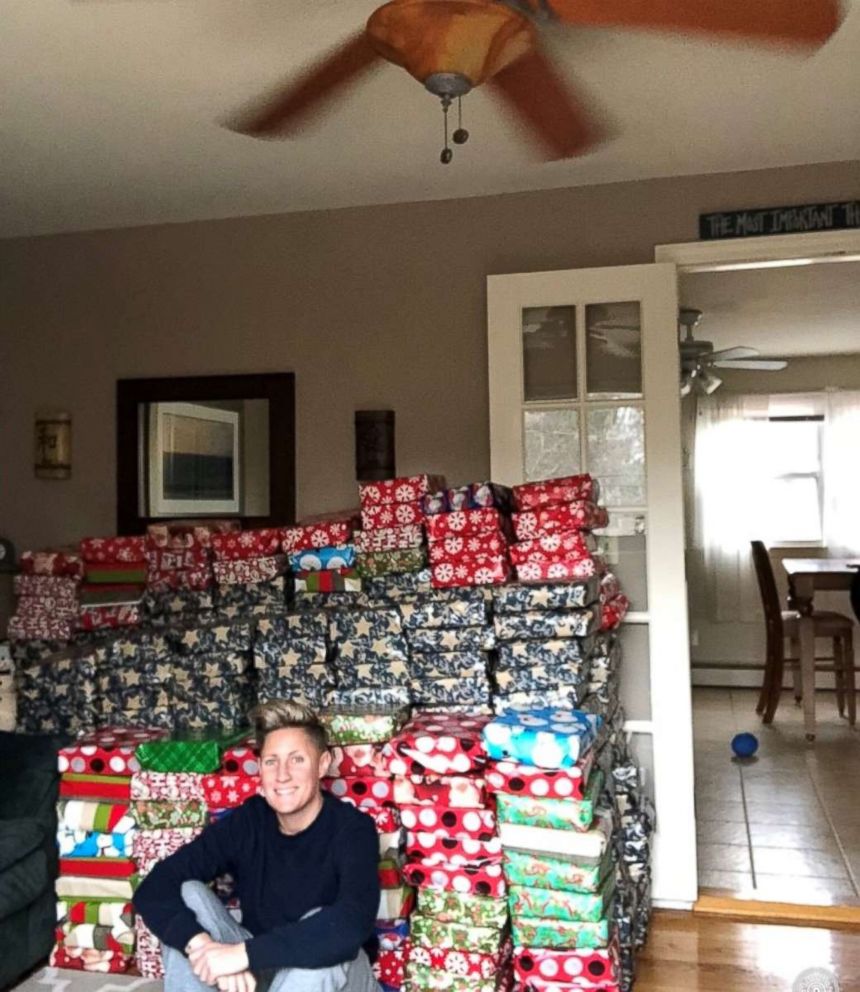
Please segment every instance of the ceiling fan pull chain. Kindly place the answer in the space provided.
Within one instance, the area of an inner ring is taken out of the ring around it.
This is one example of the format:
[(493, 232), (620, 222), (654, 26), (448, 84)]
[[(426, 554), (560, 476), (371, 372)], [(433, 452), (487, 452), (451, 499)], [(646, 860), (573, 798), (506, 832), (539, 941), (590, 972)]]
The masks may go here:
[(453, 143), (460, 145), (464, 144), (468, 141), (469, 135), (469, 131), (462, 127), (462, 98), (458, 96), (458, 127), (453, 134)]
[(440, 157), (441, 164), (449, 164), (453, 158), (453, 150), (449, 147), (448, 124), (448, 113), (451, 102), (451, 97), (446, 95), (441, 98), (443, 111), (444, 125), (444, 147)]

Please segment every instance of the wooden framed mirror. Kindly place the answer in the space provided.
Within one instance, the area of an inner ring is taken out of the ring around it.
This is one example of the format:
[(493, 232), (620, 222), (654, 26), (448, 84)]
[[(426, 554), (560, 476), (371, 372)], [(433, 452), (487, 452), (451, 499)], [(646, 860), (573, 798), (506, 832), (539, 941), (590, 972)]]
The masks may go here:
[(295, 373), (258, 374), (117, 380), (117, 534), (142, 534), (149, 523), (167, 519), (239, 518), (244, 526), (261, 527), (293, 523), (295, 515)]

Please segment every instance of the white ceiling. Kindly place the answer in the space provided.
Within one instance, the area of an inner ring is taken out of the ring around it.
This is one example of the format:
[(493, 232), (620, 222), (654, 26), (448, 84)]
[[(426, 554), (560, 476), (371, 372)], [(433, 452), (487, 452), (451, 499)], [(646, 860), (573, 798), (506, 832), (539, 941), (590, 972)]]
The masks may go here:
[(778, 268), (681, 275), (679, 290), (682, 305), (702, 310), (702, 317), (694, 332), (695, 337), (712, 341), (716, 350), (743, 344), (757, 348), (763, 355), (777, 357), (860, 353), (860, 261)]
[(442, 122), (437, 102), (403, 71), (387, 64), (335, 106), (300, 141), (261, 142), (226, 131), (218, 123), (355, 30), (376, 6), (376, 0), (0, 0), (0, 237), (365, 204), (478, 195), (666, 176), (860, 159), (860, 0), (846, 0), (847, 16), (837, 35), (813, 56), (616, 31), (553, 30), (544, 33), (563, 70), (611, 120), (615, 138), (585, 159), (542, 164), (489, 96), (480, 90), (463, 101), (471, 140), (447, 168), (439, 164)]

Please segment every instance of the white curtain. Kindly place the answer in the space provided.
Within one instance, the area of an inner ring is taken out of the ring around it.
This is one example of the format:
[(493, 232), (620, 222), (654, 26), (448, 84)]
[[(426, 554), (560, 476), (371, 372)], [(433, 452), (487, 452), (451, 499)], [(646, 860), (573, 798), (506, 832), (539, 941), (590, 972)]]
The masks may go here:
[(860, 553), (860, 391), (835, 391), (826, 393), (824, 416), (822, 453), (824, 488), (824, 508), (823, 519), (824, 541), (830, 555), (836, 557), (852, 556)]
[(695, 491), (695, 517), (694, 546), (699, 549), (703, 559), (702, 581), (706, 583), (707, 614), (715, 622), (753, 622), (760, 618), (760, 598), (751, 561), (750, 540), (767, 538), (756, 532), (758, 517), (756, 498), (766, 490), (763, 460), (760, 456), (766, 442), (764, 437), (769, 409), (769, 396), (724, 395), (698, 401), (694, 473)]

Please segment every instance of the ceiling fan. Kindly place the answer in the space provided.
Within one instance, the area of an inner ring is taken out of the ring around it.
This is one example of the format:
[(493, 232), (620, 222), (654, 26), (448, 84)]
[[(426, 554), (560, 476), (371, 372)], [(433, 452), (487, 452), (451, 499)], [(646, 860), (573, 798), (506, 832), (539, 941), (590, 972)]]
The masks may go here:
[(681, 396), (687, 396), (694, 390), (701, 395), (711, 395), (724, 381), (714, 373), (713, 369), (731, 369), (765, 371), (777, 371), (787, 368), (786, 360), (758, 358), (758, 351), (751, 347), (741, 346), (715, 351), (712, 341), (693, 338), (693, 330), (702, 319), (702, 311), (692, 308), (681, 308), (679, 315), (680, 328), (684, 328), (686, 335), (679, 340), (681, 371)]
[[(583, 154), (599, 143), (606, 130), (589, 113), (540, 47), (538, 28), (554, 22), (580, 27), (618, 27), (731, 38), (752, 42), (812, 48), (823, 44), (839, 25), (839, 0), (392, 0), (376, 9), (361, 30), (231, 124), (235, 131), (261, 138), (293, 136), (327, 103), (383, 59), (405, 69), (441, 101), (445, 117), (445, 147), (440, 158), (446, 165), (454, 154), (448, 143), (447, 113), (451, 103), (485, 82), (527, 129), (547, 159), (563, 159)], [(463, 144), (469, 137), (461, 122), (452, 137), (455, 144)]]

